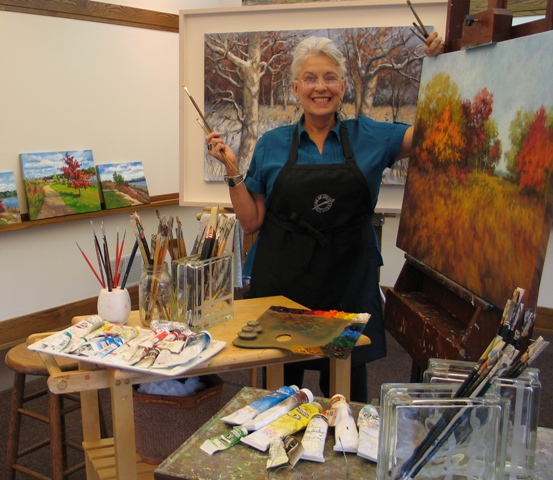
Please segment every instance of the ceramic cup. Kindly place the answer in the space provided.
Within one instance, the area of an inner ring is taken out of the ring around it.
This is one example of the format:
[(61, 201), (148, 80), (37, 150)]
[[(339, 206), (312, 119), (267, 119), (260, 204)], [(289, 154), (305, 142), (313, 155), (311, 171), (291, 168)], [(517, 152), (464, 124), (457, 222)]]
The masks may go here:
[(97, 305), (98, 315), (104, 320), (112, 323), (125, 324), (129, 316), (131, 309), (131, 302), (128, 290), (117, 287), (110, 291), (106, 288), (102, 289), (99, 294)]

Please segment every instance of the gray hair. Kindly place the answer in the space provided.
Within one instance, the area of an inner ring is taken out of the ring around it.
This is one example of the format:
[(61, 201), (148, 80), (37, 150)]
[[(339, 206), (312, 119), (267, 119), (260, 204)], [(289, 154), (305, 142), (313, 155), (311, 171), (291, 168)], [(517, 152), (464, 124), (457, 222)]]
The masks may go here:
[(325, 55), (335, 62), (340, 69), (344, 78), (346, 75), (346, 63), (343, 55), (333, 42), (329, 38), (321, 37), (309, 37), (298, 44), (296, 48), (291, 66), (291, 75), (293, 80), (297, 79), (300, 66), (309, 56), (316, 55)]

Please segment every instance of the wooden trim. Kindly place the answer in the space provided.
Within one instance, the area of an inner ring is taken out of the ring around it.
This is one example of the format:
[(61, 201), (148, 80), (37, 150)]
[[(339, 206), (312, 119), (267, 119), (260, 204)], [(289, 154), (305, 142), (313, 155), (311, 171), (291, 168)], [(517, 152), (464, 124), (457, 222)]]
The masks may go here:
[(179, 15), (93, 1), (83, 0), (0, 0), (0, 10), (41, 15), (119, 25), (179, 33)]
[(138, 211), (163, 208), (163, 207), (179, 205), (179, 194), (177, 193), (160, 195), (151, 197), (151, 202), (147, 204), (125, 207), (114, 209), (101, 210), (93, 212), (36, 220), (28, 220), (28, 214), (21, 214), (22, 222), (0, 226), (0, 233), (4, 232), (57, 224), (97, 218), (128, 213), (132, 213)]
[(553, 308), (537, 307), (536, 314), (536, 320), (535, 324), (534, 329), (537, 333), (546, 333), (553, 334)]
[[(0, 350), (6, 349), (25, 341), (29, 335), (37, 333), (60, 330), (71, 325), (71, 319), (75, 316), (93, 314), (97, 311), (97, 297), (91, 297), (75, 302), (51, 308), (19, 317), (14, 318), (0, 322)], [(128, 288), (131, 298), (131, 309), (138, 309), (138, 286), (133, 286)]]

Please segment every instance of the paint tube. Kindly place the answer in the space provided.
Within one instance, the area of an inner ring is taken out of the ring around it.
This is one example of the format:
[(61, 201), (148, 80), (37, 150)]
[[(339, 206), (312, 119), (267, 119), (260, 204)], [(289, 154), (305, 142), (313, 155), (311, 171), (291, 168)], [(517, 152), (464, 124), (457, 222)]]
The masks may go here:
[(269, 424), (281, 416), (287, 413), (291, 410), (304, 403), (309, 403), (313, 402), (313, 394), (308, 388), (302, 388), (302, 389), (289, 397), (278, 403), (264, 412), (261, 413), (252, 419), (241, 425), (244, 427), (250, 432), (257, 430)]
[(361, 457), (377, 463), (378, 452), (379, 432), (380, 423), (378, 409), (372, 405), (365, 405), (359, 412), (357, 424), (359, 428), (359, 442), (357, 455)]
[(266, 465), (266, 469), (276, 468), (285, 465), (292, 467), (294, 467), (300, 458), (303, 452), (303, 448), (302, 443), (298, 442), (293, 436), (289, 435), (282, 439), (278, 438), (270, 442), (268, 459)]
[(240, 439), (241, 442), (246, 444), (261, 451), (266, 451), (273, 440), (277, 438), (283, 438), (304, 429), (314, 415), (322, 411), (321, 405), (315, 402), (300, 405), (281, 416), (269, 424)]
[(294, 385), (290, 386), (283, 386), (278, 389), (271, 392), (260, 399), (256, 400), (234, 412), (220, 419), (225, 423), (233, 425), (241, 425), (254, 418), (258, 415), (291, 396), (299, 391), (298, 387)]
[(340, 394), (336, 394), (331, 399), (330, 404), (331, 408), (336, 409), (335, 428), (335, 444), (333, 450), (349, 453), (357, 453), (358, 445), (358, 433), (355, 421), (352, 415), (351, 409), (349, 404), (344, 396)]
[(211, 334), (206, 331), (202, 331), (193, 337), (189, 337), (187, 344), (178, 355), (172, 355), (170, 359), (165, 359), (162, 364), (155, 362), (152, 366), (152, 368), (170, 368), (179, 365), (183, 365), (197, 357), (201, 352), (207, 348), (211, 341)]
[(240, 440), (243, 437), (248, 434), (247, 430), (241, 427), (236, 427), (231, 430), (221, 435), (207, 439), (200, 447), (200, 449), (207, 453), (211, 455), (219, 451), (225, 450), (237, 444)]
[(156, 360), (159, 354), (159, 349), (156, 347), (152, 347), (152, 348), (148, 350), (148, 351), (140, 361), (135, 364), (136, 367), (141, 368), (150, 368)]
[(74, 349), (73, 344), (80, 341), (79, 340), (82, 336), (86, 335), (100, 327), (105, 323), (102, 318), (96, 315), (90, 316), (67, 329), (44, 339), (45, 350), (53, 352), (60, 352), (64, 351), (69, 352)]
[(327, 436), (329, 423), (328, 419), (324, 413), (319, 413), (312, 417), (306, 429), (302, 439), (303, 451), (301, 456), (301, 460), (305, 460), (324, 463), (325, 462), (324, 453), (325, 442)]

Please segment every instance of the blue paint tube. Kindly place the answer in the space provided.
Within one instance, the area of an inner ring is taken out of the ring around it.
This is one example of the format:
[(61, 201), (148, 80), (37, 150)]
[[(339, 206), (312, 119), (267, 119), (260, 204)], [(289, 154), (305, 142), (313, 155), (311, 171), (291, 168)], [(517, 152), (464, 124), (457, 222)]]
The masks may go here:
[(257, 400), (222, 418), (222, 421), (231, 425), (241, 425), (254, 418), (259, 414), (265, 411), (289, 397), (300, 391), (297, 386), (293, 385), (291, 386), (283, 386), (271, 392), (265, 396)]

